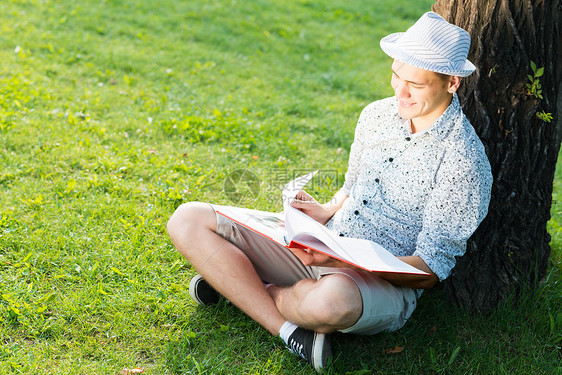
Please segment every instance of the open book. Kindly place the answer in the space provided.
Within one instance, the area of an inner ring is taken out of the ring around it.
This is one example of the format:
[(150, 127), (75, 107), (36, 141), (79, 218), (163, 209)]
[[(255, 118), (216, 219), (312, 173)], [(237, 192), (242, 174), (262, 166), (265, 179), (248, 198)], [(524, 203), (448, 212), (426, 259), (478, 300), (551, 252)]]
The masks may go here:
[(341, 237), (302, 212), (292, 207), (290, 203), (309, 180), (314, 176), (316, 171), (291, 181), (283, 190), (283, 200), (285, 212), (281, 213), (275, 213), (228, 206), (214, 206), (217, 213), (228, 218), (238, 225), (248, 229), (285, 247), (308, 249), (321, 253), (368, 271), (398, 273), (428, 275), (428, 274), (400, 260), (381, 246), (369, 240)]

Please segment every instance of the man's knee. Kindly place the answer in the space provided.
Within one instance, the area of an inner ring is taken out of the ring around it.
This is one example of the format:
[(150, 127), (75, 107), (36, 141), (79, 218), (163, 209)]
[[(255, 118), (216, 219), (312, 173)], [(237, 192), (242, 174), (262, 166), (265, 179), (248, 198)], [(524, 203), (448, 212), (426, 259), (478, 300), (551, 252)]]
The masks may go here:
[(347, 328), (351, 326), (358, 320), (362, 313), (362, 300), (360, 292), (354, 281), (346, 275), (338, 274), (332, 274), (325, 276), (319, 280), (313, 293), (313, 303), (308, 303), (309, 314), (314, 317), (318, 322), (326, 325), (327, 331)]
[(184, 236), (189, 236), (191, 232), (207, 229), (215, 231), (216, 229), (216, 215), (212, 207), (208, 203), (194, 202), (189, 202), (179, 206), (167, 222), (167, 229), (169, 234), (173, 241)]

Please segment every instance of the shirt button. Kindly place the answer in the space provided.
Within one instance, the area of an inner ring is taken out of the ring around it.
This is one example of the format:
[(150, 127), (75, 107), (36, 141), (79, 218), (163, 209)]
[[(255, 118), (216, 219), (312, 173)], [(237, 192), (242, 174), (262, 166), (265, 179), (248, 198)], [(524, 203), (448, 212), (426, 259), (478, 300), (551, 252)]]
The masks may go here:
[(406, 141), (410, 141), (411, 139), (411, 137), (406, 137), (405, 139)]
[(354, 213), (355, 215), (359, 215), (359, 211), (357, 210), (355, 210)]
[(374, 182), (375, 181), (377, 183), (381, 182), (380, 181), (379, 178), (375, 178)]
[(389, 158), (388, 160), (389, 162), (393, 162), (394, 159), (393, 158)]
[(367, 201), (367, 200), (364, 200), (362, 201), (365, 206), (368, 202)]

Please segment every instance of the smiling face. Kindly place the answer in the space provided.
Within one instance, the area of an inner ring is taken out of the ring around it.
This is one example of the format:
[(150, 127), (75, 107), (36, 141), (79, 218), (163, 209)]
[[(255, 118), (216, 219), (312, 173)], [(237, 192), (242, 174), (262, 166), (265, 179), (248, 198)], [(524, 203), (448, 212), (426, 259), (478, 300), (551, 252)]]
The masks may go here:
[(399, 103), (398, 109), (399, 113), (403, 118), (411, 120), (412, 130), (413, 133), (426, 129), (445, 111), (451, 102), (453, 94), (458, 88), (460, 82), (460, 78), (456, 76), (445, 76), (426, 70), (415, 67), (395, 60), (392, 66), (392, 77), (391, 84), (394, 90)]

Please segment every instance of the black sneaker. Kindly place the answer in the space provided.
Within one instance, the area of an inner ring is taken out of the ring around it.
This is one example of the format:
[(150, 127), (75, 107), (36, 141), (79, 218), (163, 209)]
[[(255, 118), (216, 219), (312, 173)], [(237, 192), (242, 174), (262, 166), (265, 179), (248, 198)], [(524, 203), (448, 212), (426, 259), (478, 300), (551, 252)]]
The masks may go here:
[(319, 373), (326, 365), (328, 360), (332, 354), (328, 336), (327, 335), (304, 329), (299, 327), (289, 337), (287, 346), (291, 352), (307, 360), (314, 368)]
[(191, 280), (189, 287), (189, 293), (192, 299), (199, 305), (209, 305), (218, 303), (221, 297), (221, 296), (210, 284), (205, 281), (201, 275), (197, 274)]

